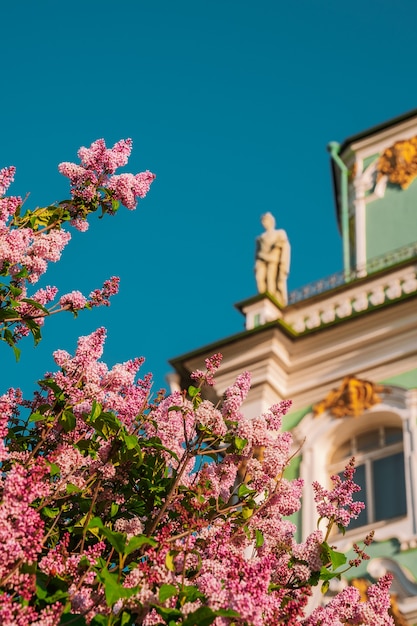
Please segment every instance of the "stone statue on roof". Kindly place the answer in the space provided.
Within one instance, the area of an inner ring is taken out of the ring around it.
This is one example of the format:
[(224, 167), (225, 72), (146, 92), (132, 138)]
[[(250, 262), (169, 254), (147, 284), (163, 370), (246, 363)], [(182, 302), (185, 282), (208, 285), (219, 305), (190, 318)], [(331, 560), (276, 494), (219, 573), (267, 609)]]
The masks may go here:
[(282, 229), (275, 229), (275, 218), (269, 211), (261, 216), (261, 222), (265, 230), (256, 240), (256, 251), (255, 274), (258, 292), (263, 293), (267, 292), (277, 300), (282, 306), (286, 306), (288, 302), (287, 287), (287, 281), (290, 265), (290, 246), (286, 232)]

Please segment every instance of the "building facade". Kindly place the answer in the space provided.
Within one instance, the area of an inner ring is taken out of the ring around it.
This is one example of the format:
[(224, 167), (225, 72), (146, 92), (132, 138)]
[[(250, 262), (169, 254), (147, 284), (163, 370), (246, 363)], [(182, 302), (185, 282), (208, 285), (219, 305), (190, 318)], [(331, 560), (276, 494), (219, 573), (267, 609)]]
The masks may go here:
[[(315, 479), (326, 485), (330, 475), (340, 472), (350, 457), (355, 455), (357, 468), (356, 479), (363, 489), (359, 497), (366, 502), (366, 509), (344, 535), (333, 539), (344, 549), (364, 538), (371, 529), (375, 529), (375, 542), (369, 549), (371, 558), (352, 574), (362, 586), (389, 570), (394, 576), (392, 591), (397, 604), (397, 624), (417, 624), (417, 181), (417, 114), (417, 110), (350, 138), (340, 144), (329, 144), (337, 217), (342, 234), (344, 265), (343, 272), (288, 294), (288, 304), (284, 306), (268, 293), (260, 293), (236, 305), (245, 317), (245, 331), (171, 360), (176, 373), (170, 380), (187, 386), (190, 372), (200, 367), (205, 357), (219, 351), (223, 353), (223, 365), (217, 376), (216, 393), (220, 396), (241, 371), (250, 370), (252, 377), (252, 387), (243, 409), (248, 418), (255, 417), (280, 400), (293, 400), (293, 411), (285, 417), (285, 428), (292, 430), (297, 454), (290, 471), (303, 478), (308, 486)], [(303, 536), (315, 529), (317, 518), (311, 490), (306, 489), (298, 522)]]

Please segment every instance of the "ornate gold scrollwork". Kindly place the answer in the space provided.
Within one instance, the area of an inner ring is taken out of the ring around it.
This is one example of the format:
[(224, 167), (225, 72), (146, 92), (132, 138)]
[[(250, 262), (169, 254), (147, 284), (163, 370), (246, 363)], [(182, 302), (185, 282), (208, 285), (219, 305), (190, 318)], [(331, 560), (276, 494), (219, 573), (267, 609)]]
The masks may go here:
[(323, 400), (313, 406), (313, 412), (316, 417), (327, 410), (335, 417), (359, 417), (363, 412), (382, 400), (378, 394), (386, 389), (383, 386), (351, 376), (345, 376), (340, 387), (329, 392)]
[(400, 185), (402, 189), (407, 189), (417, 176), (417, 135), (409, 139), (395, 142), (393, 146), (386, 149), (380, 157), (377, 164), (377, 172), (378, 170), (377, 181), (386, 175), (390, 183)]

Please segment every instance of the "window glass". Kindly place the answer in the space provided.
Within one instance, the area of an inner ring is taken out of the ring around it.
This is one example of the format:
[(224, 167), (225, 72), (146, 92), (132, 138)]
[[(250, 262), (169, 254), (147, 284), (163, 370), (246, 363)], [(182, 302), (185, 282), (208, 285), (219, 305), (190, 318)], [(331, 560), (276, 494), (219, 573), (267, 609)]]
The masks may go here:
[(391, 456), (375, 460), (373, 464), (373, 481), (375, 509), (375, 521), (401, 516), (406, 514), (406, 494), (405, 489), (404, 456), (402, 452)]
[(369, 431), (370, 432), (363, 433), (357, 436), (357, 448), (358, 452), (361, 452), (380, 447), (380, 434), (379, 430)]
[(403, 441), (402, 440), (402, 429), (398, 428), (385, 428), (385, 445), (389, 445)]
[(407, 514), (404, 458), (402, 447), (402, 429), (397, 427), (386, 427), (382, 426), (373, 430), (353, 435), (341, 444), (332, 457), (333, 474), (338, 472), (343, 479), (342, 469), (353, 455), (357, 458), (356, 472), (353, 480), (361, 487), (361, 491), (355, 494), (354, 501), (364, 501), (366, 507), (357, 519), (350, 522), (348, 530), (353, 529), (375, 522), (396, 518)]

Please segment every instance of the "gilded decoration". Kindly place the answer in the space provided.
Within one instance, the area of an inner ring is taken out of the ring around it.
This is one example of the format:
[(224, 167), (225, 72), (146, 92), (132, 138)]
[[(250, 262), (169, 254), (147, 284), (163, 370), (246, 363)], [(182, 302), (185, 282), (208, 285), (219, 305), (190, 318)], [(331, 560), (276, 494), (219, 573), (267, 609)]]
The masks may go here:
[(382, 402), (378, 393), (383, 392), (385, 388), (372, 382), (360, 379), (353, 376), (348, 376), (343, 379), (341, 386), (337, 389), (330, 391), (324, 399), (313, 406), (313, 412), (315, 417), (327, 411), (332, 415), (339, 418), (346, 417), (357, 417), (365, 411), (376, 404)]
[(377, 182), (384, 176), (387, 176), (390, 183), (400, 185), (402, 189), (407, 189), (417, 176), (417, 135), (409, 139), (395, 142), (393, 146), (385, 150), (378, 160), (377, 169)]

